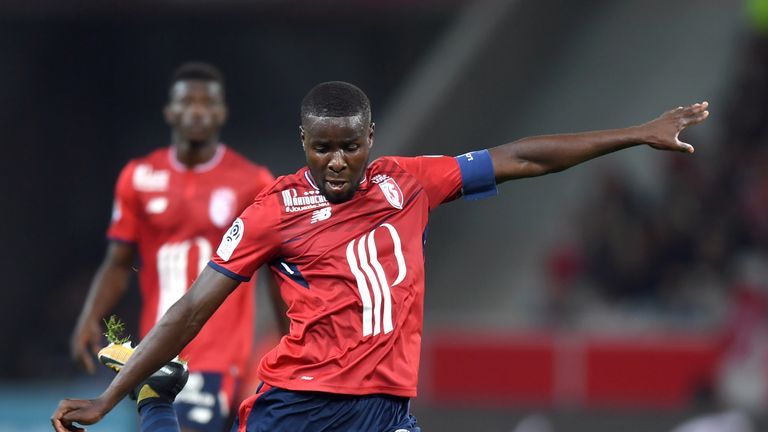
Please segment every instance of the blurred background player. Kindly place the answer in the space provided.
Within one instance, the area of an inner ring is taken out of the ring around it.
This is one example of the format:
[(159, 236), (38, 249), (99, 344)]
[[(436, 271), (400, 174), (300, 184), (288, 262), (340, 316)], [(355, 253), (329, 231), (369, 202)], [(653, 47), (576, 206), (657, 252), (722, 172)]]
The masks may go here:
[[(168, 102), (164, 109), (164, 117), (171, 130), (171, 145), (129, 162), (122, 171), (117, 182), (111, 225), (108, 230), (109, 244), (103, 261), (94, 278), (71, 339), (71, 355), (91, 373), (95, 370), (93, 356), (102, 344), (101, 321), (125, 293), (137, 252), (140, 264), (138, 271), (142, 302), (140, 315), (140, 337), (144, 336), (172, 304), (183, 294), (207, 263), (222, 234), (232, 221), (273, 178), (266, 168), (252, 163), (219, 141), (219, 133), (227, 118), (224, 80), (219, 70), (210, 64), (193, 62), (181, 65), (172, 75)], [(181, 356), (193, 364), (185, 391), (175, 401), (182, 430), (218, 432), (224, 428), (234, 400), (234, 395), (252, 349), (254, 314), (254, 288), (249, 284), (231, 295), (200, 333), (185, 349)]]

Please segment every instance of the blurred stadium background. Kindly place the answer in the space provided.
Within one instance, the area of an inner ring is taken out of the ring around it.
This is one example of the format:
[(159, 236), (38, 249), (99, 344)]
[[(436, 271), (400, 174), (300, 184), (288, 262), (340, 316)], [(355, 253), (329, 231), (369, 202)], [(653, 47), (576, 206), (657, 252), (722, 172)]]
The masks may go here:
[[(0, 125), (3, 134), (2, 187), (3, 288), (0, 292), (0, 432), (49, 430), (48, 417), (62, 396), (96, 396), (110, 377), (108, 373), (87, 377), (69, 362), (68, 341), (91, 277), (103, 254), (114, 180), (123, 163), (169, 141), (161, 115), (171, 69), (185, 60), (205, 60), (220, 66), (227, 79), (231, 117), (222, 139), (278, 174), (292, 172), (304, 162), (298, 140), (298, 103), (305, 92), (321, 80), (345, 80), (358, 84), (371, 96), (377, 128), (376, 155), (458, 154), (528, 135), (627, 126), (650, 119), (673, 106), (709, 99), (711, 120), (681, 137), (697, 146), (695, 156), (661, 154), (642, 148), (622, 152), (552, 176), (509, 183), (494, 200), (450, 204), (433, 215), (427, 254), (427, 299), (420, 396), (412, 405), (426, 431), (484, 430), (509, 432), (670, 431), (687, 421), (709, 414), (723, 432), (768, 430), (768, 148), (768, 0), (703, 0), (389, 0), (168, 0), (120, 2), (89, 0), (0, 1)], [(126, 401), (92, 431), (135, 431), (135, 415)], [(135, 326), (136, 292), (117, 312)], [(259, 334), (269, 340), (271, 316), (264, 306), (258, 322)]]

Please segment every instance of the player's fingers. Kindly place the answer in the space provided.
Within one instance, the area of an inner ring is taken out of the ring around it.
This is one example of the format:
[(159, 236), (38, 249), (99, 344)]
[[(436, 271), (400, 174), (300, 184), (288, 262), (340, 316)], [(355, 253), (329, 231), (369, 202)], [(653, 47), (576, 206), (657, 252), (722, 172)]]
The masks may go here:
[(708, 106), (708, 102), (704, 101), (704, 102), (697, 103), (687, 106), (682, 110), (678, 111), (677, 113), (684, 122), (693, 117), (697, 116), (706, 110)]
[(679, 151), (687, 153), (694, 153), (695, 150), (693, 146), (687, 143), (678, 140), (677, 143)]
[(58, 432), (79, 431), (83, 431), (84, 429), (71, 425), (72, 422), (64, 419), (65, 416), (77, 407), (76, 401), (66, 399), (61, 401), (51, 418), (51, 422), (54, 429)]
[(71, 359), (75, 362), (79, 362), (81, 354), (84, 349), (87, 342), (81, 337), (77, 334), (73, 334), (70, 340), (70, 353)]
[(92, 423), (84, 419), (80, 418), (80, 410), (76, 409), (62, 415), (60, 420), (61, 420), (63, 424), (70, 425), (75, 422), (83, 424), (90, 424)]
[(80, 362), (83, 368), (90, 374), (94, 374), (95, 372), (95, 365), (93, 360), (91, 356), (88, 352), (83, 352), (80, 358)]
[(61, 422), (58, 418), (51, 417), (51, 423), (55, 432), (67, 432), (68, 430)]
[(708, 102), (704, 101), (704, 102), (695, 103), (690, 105), (686, 108), (687, 111), (694, 112), (700, 112), (706, 109), (708, 105)]
[[(99, 421), (101, 418), (90, 413), (86, 410), (78, 409), (72, 411), (65, 414), (61, 417), (61, 422), (68, 427), (75, 427), (71, 425), (75, 422), (82, 425), (91, 425)], [(79, 428), (79, 430), (84, 430), (83, 428)]]
[(696, 124), (700, 123), (706, 119), (709, 115), (709, 111), (704, 110), (700, 112), (695, 113), (687, 117), (683, 121), (683, 126), (685, 127)]
[(81, 349), (79, 344), (73, 339), (70, 344), (70, 353), (69, 351), (71, 361), (77, 364), (79, 364), (80, 360), (80, 355)]
[(708, 107), (709, 105), (707, 101), (704, 101), (693, 105), (695, 106), (694, 112), (701, 112), (705, 111)]
[(90, 348), (90, 350), (92, 354), (97, 355), (101, 348), (101, 341), (99, 340), (92, 340), (89, 342)]
[(79, 364), (82, 350), (77, 344), (73, 343), (70, 348), (70, 354), (71, 360), (75, 363)]
[(103, 413), (97, 406), (97, 400), (69, 399), (65, 399), (60, 405), (58, 412), (62, 412), (60, 416), (57, 416), (65, 425), (75, 423), (82, 425), (90, 425), (96, 423), (103, 417)]
[(709, 115), (709, 111), (706, 111), (706, 110), (699, 113), (694, 120), (694, 123), (699, 123), (706, 119)]
[(85, 429), (71, 424), (65, 423), (58, 419), (52, 419), (52, 423), (53, 427), (56, 432), (81, 432), (85, 431)]
[(54, 413), (54, 415), (50, 418), (51, 424), (52, 425), (54, 430), (58, 432), (65, 432), (66, 430), (61, 422), (57, 416), (56, 418), (56, 413)]

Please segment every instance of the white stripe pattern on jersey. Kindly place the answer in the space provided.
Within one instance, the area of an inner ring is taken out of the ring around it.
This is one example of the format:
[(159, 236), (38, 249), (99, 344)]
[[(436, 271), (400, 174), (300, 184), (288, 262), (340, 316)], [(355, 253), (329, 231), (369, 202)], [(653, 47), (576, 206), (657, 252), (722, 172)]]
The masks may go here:
[[(390, 333), (394, 328), (392, 313), (392, 305), (391, 288), (403, 281), (407, 273), (400, 237), (395, 227), (390, 224), (383, 224), (358, 239), (354, 239), (347, 244), (346, 255), (350, 270), (355, 277), (363, 308), (362, 313), (362, 336), (379, 335), (383, 328), (384, 335)], [(398, 267), (398, 273), (394, 283), (390, 287), (383, 267), (379, 259), (375, 236), (376, 229), (383, 227), (391, 235), (394, 249), (394, 254)], [(373, 292), (373, 303), (369, 290)]]

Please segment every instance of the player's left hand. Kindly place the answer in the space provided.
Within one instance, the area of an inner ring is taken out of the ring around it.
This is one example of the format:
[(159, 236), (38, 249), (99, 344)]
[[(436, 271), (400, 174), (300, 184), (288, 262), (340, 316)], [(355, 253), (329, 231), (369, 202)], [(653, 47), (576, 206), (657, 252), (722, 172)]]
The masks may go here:
[(51, 418), (51, 422), (55, 431), (59, 432), (82, 431), (86, 429), (73, 425), (74, 422), (82, 425), (90, 425), (95, 423), (102, 419), (106, 412), (99, 399), (91, 400), (69, 399), (62, 400)]
[(707, 109), (709, 103), (705, 101), (684, 107), (681, 106), (666, 112), (657, 118), (639, 127), (643, 129), (646, 141), (654, 149), (685, 152), (690, 153), (694, 152), (693, 146), (678, 139), (680, 132), (687, 127), (693, 125), (700, 123), (708, 117), (709, 113)]

